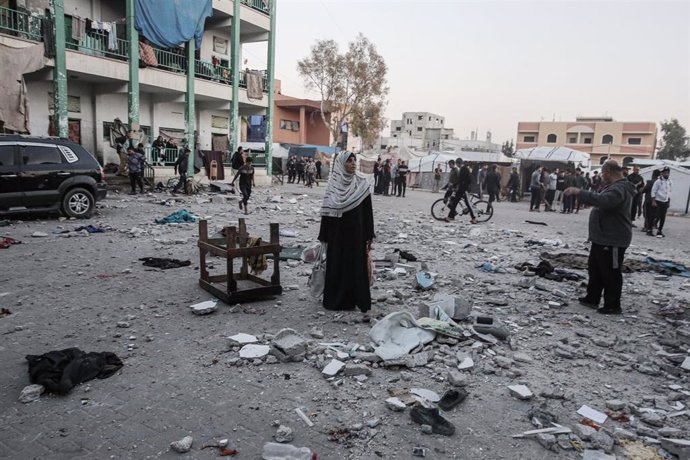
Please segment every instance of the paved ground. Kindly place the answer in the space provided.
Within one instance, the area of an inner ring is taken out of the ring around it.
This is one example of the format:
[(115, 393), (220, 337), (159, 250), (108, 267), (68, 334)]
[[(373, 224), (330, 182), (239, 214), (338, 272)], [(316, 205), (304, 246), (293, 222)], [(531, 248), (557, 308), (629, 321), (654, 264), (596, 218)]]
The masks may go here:
[[(573, 251), (585, 252), (587, 210), (577, 215), (527, 213), (528, 203), (499, 203), (493, 221), (479, 226), (481, 233), (470, 237), (467, 223), (443, 224), (430, 220), (429, 205), (439, 195), (409, 190), (407, 198), (374, 197), (378, 256), (398, 246), (418, 255), (439, 277), (439, 292), (457, 292), (474, 300), (475, 310), (503, 317), (513, 330), (512, 348), (505, 344), (471, 350), (478, 365), (468, 376), (469, 399), (447, 416), (458, 428), (453, 438), (423, 434), (406, 413), (393, 413), (383, 405), (390, 388), (424, 387), (441, 393), (449, 386), (445, 378), (458, 347), (433, 345), (437, 358), (425, 367), (410, 369), (372, 367), (373, 375), (363, 383), (346, 376), (337, 388), (321, 376), (317, 356), (304, 363), (240, 365), (236, 351), (228, 351), (224, 337), (241, 331), (259, 336), (292, 327), (306, 336), (314, 326), (323, 330), (324, 340), (368, 344), (369, 324), (362, 323), (360, 314), (327, 312), (304, 292), (310, 266), (281, 264), (283, 286), (299, 286), (274, 299), (233, 308), (223, 305), (212, 316), (192, 316), (187, 306), (212, 297), (198, 287), (197, 225), (157, 226), (152, 220), (182, 208), (208, 218), (214, 230), (240, 217), (235, 201), (225, 204), (205, 202), (212, 196), (186, 197), (169, 207), (158, 203), (170, 195), (110, 196), (88, 223), (111, 227), (114, 231), (85, 237), (62, 238), (55, 233), (85, 223), (44, 216), (16, 221), (0, 229), (0, 234), (24, 241), (0, 252), (0, 305), (13, 312), (0, 320), (0, 457), (17, 459), (178, 458), (168, 444), (189, 434), (195, 438), (192, 451), (183, 458), (216, 458), (218, 452), (200, 447), (226, 437), (240, 452), (236, 458), (255, 459), (275, 432), (274, 420), (294, 429), (294, 445), (311, 447), (323, 459), (410, 458), (413, 446), (428, 447), (427, 458), (490, 459), (580, 458), (576, 450), (547, 450), (535, 441), (510, 437), (533, 427), (526, 413), (533, 404), (544, 403), (568, 427), (581, 419), (575, 412), (583, 403), (605, 410), (604, 400), (619, 398), (638, 408), (670, 401), (670, 382), (690, 390), (687, 375), (664, 367), (653, 376), (638, 371), (636, 366), (654, 360), (660, 342), (669, 350), (677, 323), (654, 315), (659, 305), (674, 302), (687, 306), (690, 283), (679, 277), (655, 282), (650, 272), (626, 275), (624, 318), (603, 318), (571, 302), (580, 290), (575, 282), (545, 282), (547, 291), (518, 289), (515, 285), (522, 275), (482, 273), (474, 266), (491, 258), (508, 266), (536, 258), (546, 248), (525, 246), (527, 239), (559, 238)], [(24, 405), (16, 399), (29, 380), (24, 356), (73, 346), (88, 351), (112, 351), (125, 361), (123, 369), (111, 378), (87, 382), (63, 397), (44, 395), (38, 401)], [(318, 232), (318, 209), (323, 189), (288, 185), (255, 191), (247, 219), (250, 232), (268, 236), (268, 221), (298, 232), (298, 238), (282, 238), (283, 245), (313, 242)], [(629, 255), (639, 258), (646, 254), (688, 263), (690, 219), (668, 218), (666, 239), (649, 238), (636, 231)], [(411, 277), (394, 280), (380, 278), (373, 290), (375, 317), (399, 310), (415, 311), (426, 295), (412, 290)], [(145, 268), (137, 259), (146, 256), (192, 259), (192, 267), (163, 271)], [(519, 401), (508, 395), (507, 384), (526, 383), (538, 397), (532, 402)], [(512, 357), (517, 350), (531, 356), (533, 363), (514, 362), (507, 370), (496, 365), (494, 355)], [(352, 438), (342, 444), (328, 440), (330, 429), (351, 428)], [(636, 421), (618, 425), (651, 437), (657, 427), (643, 427)], [(664, 426), (689, 430), (687, 414), (664, 421)], [(295, 415), (296, 406), (309, 413), (316, 426), (309, 428)], [(565, 399), (549, 399), (538, 394), (556, 389), (565, 393)], [(553, 352), (564, 345), (576, 352), (572, 360)], [(548, 309), (549, 299), (569, 303), (560, 309)], [(506, 299), (507, 306), (492, 306), (488, 299)], [(598, 336), (612, 340), (611, 344), (592, 344)], [(281, 194), (282, 203), (269, 203), (268, 196)], [(525, 219), (545, 221), (546, 227), (524, 223)], [(31, 238), (35, 231), (47, 232), (49, 237)], [(375, 429), (366, 426), (371, 419), (381, 419)], [(131, 327), (116, 327), (123, 320)]]

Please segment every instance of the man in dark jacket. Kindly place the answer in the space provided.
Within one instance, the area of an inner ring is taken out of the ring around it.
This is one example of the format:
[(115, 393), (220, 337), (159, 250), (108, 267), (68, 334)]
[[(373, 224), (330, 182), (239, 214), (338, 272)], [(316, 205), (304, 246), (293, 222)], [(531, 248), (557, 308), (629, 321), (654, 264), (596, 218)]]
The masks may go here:
[(500, 195), (500, 182), (501, 178), (499, 173), (497, 171), (497, 165), (494, 164), (490, 166), (485, 178), (485, 186), (487, 191), (489, 195), (489, 203), (493, 203), (495, 201), (500, 201), (499, 197)]
[[(589, 223), (589, 238), (591, 246), (588, 262), (588, 272), (589, 278), (586, 296), (579, 299), (581, 304), (595, 309), (602, 314), (622, 314), (620, 303), (623, 282), (621, 269), (625, 251), (630, 244), (632, 237), (632, 229), (630, 212), (635, 191), (633, 184), (623, 177), (623, 170), (616, 161), (609, 160), (602, 167), (602, 179), (606, 184), (600, 193), (584, 190), (578, 187), (568, 187), (564, 193), (568, 196), (573, 195), (578, 197), (579, 202), (594, 206), (590, 214)], [(604, 306), (598, 310), (603, 290)]]
[[(471, 217), (471, 223), (476, 224), (477, 222), (468, 198), (467, 193), (471, 185), (472, 180), (471, 173), (467, 165), (463, 163), (462, 158), (457, 158), (455, 164), (460, 166), (457, 176), (457, 182), (454, 187), (454, 194), (449, 206), (449, 214), (445, 221), (450, 222), (454, 220), (457, 214), (456, 209), (460, 199), (464, 199), (466, 205)], [(453, 186), (452, 179), (449, 183), (449, 188)]]
[(301, 180), (302, 184), (306, 184), (305, 171), (306, 163), (304, 159), (304, 157), (300, 157), (298, 162), (297, 163), (297, 182), (295, 183), (299, 184)]
[(295, 180), (297, 172), (297, 165), (296, 156), (292, 155), (287, 163), (288, 177), (288, 183), (293, 183)]
[(644, 212), (644, 227), (642, 231), (647, 232), (651, 232), (655, 224), (655, 213), (653, 207), (651, 206), (652, 202), (652, 187), (662, 172), (658, 169), (653, 171), (651, 179), (643, 187), (642, 191), (644, 198), (644, 204), (643, 208)]
[(178, 192), (181, 187), (186, 192), (187, 171), (188, 165), (188, 159), (190, 151), (187, 147), (183, 150), (182, 150), (174, 164), (174, 171), (176, 174), (179, 173), (180, 177), (178, 182), (173, 189), (173, 193)]
[(637, 215), (640, 199), (641, 201), (643, 186), (644, 188), (644, 181), (643, 177), (639, 174), (640, 166), (633, 166), (633, 172), (629, 174), (627, 178), (633, 185), (635, 187), (636, 193), (634, 197), (631, 212), (631, 219), (633, 223)]

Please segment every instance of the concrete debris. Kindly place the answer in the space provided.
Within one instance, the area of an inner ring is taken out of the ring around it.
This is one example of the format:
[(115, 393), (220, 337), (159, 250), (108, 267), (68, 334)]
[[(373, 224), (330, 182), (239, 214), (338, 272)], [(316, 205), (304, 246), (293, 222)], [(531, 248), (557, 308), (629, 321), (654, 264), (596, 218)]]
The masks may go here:
[(607, 454), (600, 450), (584, 449), (582, 456), (582, 460), (616, 460), (616, 456)]
[(269, 354), (270, 348), (268, 345), (254, 344), (247, 344), (240, 349), (239, 355), (241, 358), (248, 359), (254, 359), (263, 357)]
[(193, 313), (197, 315), (206, 315), (212, 313), (217, 310), (217, 301), (206, 301), (197, 304), (191, 305), (190, 308)]
[(606, 421), (608, 417), (607, 415), (592, 408), (586, 405), (583, 405), (578, 409), (577, 413), (593, 421), (598, 424), (602, 424)]
[(441, 398), (438, 393), (427, 389), (417, 388), (413, 388), (409, 391), (413, 396), (419, 398), (418, 400), (433, 402), (438, 402)]
[(393, 411), (398, 412), (404, 411), (407, 407), (407, 405), (401, 400), (397, 397), (390, 397), (385, 400), (386, 406), (387, 407)]
[(232, 336), (227, 337), (227, 341), (229, 346), (233, 346), (244, 345), (258, 342), (257, 337), (249, 334), (243, 333), (239, 333)]
[(186, 436), (180, 440), (171, 442), (170, 447), (175, 451), (179, 453), (186, 453), (190, 451), (193, 441), (193, 436)]
[(272, 443), (270, 442), (265, 444), (264, 443), (261, 460), (311, 460), (314, 458), (311, 449), (304, 447), (298, 447), (288, 444)]
[(534, 395), (526, 385), (520, 385), (513, 385), (507, 386), (513, 396), (521, 400), (527, 400), (531, 399)]
[(327, 377), (332, 377), (336, 375), (345, 367), (345, 363), (336, 359), (332, 359), (326, 366), (322, 371), (322, 374)]
[(472, 358), (470, 357), (466, 357), (458, 364), (457, 368), (460, 370), (468, 370), (474, 367), (474, 362)]
[(596, 429), (590, 426), (577, 423), (572, 428), (574, 434), (581, 438), (581, 439), (585, 441), (589, 441), (594, 433), (598, 431)]
[(271, 341), (272, 351), (281, 361), (301, 361), (304, 359), (307, 349), (308, 341), (293, 329), (286, 328), (279, 331)]
[(45, 389), (44, 385), (32, 384), (23, 388), (19, 396), (18, 400), (23, 403), (28, 403), (39, 400), (41, 395), (44, 393)]
[(690, 459), (690, 440), (685, 439), (669, 438), (661, 438), (660, 440), (662, 448), (671, 453), (677, 456), (681, 460), (686, 460)]
[(293, 430), (285, 425), (280, 425), (277, 430), (274, 436), (275, 441), (279, 443), (288, 443), (293, 441), (294, 437)]

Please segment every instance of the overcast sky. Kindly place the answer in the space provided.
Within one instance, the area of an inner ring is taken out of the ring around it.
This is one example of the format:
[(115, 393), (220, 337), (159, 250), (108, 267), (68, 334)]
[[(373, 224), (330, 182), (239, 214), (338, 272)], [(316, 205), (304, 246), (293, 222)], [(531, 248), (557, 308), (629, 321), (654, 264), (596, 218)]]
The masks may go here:
[[(305, 57), (316, 40), (333, 38), (344, 48), (360, 32), (374, 42), (388, 65), (389, 101), (386, 115), (388, 119), (399, 119), (403, 111), (426, 111), (446, 116), (446, 127), (454, 128), (458, 138), (468, 138), (471, 130), (478, 129), (482, 139), (490, 129), (496, 143), (516, 137), (517, 121), (574, 120), (576, 116), (610, 116), (619, 121), (656, 121), (676, 117), (690, 132), (690, 1), (488, 1), (407, 1), (277, 0), (276, 78), (282, 79), (283, 94), (315, 98), (319, 95), (306, 91), (296, 69), (296, 62)], [(245, 45), (245, 56), (252, 66), (265, 68), (265, 48)]]

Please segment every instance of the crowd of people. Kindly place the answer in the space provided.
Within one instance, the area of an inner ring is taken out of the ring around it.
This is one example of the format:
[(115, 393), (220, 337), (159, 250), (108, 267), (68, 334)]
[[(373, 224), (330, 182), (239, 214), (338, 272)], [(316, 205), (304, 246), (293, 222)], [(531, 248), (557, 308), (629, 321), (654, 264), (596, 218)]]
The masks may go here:
[[(383, 161), (379, 156), (374, 165), (374, 194), (388, 196), (405, 197), (407, 185), (407, 177), (409, 172), (409, 168), (406, 161), (399, 159), (393, 163), (390, 158)], [(440, 182), (440, 171), (438, 179)]]
[(322, 164), (319, 159), (309, 158), (302, 156), (298, 159), (296, 155), (290, 157), (287, 163), (288, 183), (301, 183), (310, 188), (312, 188), (314, 184), (318, 186), (318, 181), (322, 179)]

